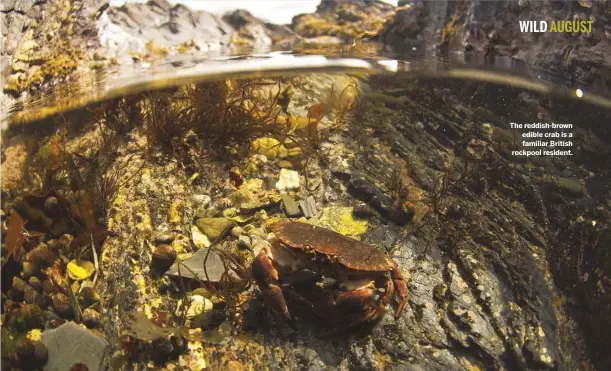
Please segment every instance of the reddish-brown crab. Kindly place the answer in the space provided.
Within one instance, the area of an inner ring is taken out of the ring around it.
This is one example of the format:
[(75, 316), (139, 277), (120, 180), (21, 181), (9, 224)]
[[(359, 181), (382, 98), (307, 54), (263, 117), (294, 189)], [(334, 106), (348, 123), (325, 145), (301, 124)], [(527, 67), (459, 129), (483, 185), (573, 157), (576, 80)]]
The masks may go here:
[(396, 291), (400, 300), (394, 316), (398, 318), (406, 305), (408, 293), (407, 287), (395, 261), (374, 247), (324, 228), (304, 223), (288, 221), (275, 223), (268, 228), (277, 236), (270, 248), (263, 249), (255, 259), (252, 265), (253, 276), (264, 297), (267, 304), (272, 310), (290, 321), (292, 317), (285, 299), (302, 303), (319, 317), (346, 328), (377, 321), (384, 315), (391, 299)]

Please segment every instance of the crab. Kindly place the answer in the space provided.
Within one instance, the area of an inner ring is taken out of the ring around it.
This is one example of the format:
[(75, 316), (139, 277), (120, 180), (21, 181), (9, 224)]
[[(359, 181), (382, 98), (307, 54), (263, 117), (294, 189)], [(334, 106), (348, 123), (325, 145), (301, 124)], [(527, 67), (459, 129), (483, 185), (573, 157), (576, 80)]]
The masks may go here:
[(251, 267), (254, 280), (262, 293), (266, 304), (270, 309), (289, 323), (294, 319), (287, 303), (302, 303), (308, 311), (329, 322), (334, 322), (338, 328), (351, 328), (376, 322), (383, 317), (395, 292), (400, 300), (395, 312), (395, 318), (399, 318), (407, 303), (408, 291), (406, 283), (398, 267), (397, 262), (381, 251), (367, 244), (321, 227), (294, 221), (285, 221), (272, 224), (268, 227), (276, 236), (271, 245), (262, 249), (253, 262)]

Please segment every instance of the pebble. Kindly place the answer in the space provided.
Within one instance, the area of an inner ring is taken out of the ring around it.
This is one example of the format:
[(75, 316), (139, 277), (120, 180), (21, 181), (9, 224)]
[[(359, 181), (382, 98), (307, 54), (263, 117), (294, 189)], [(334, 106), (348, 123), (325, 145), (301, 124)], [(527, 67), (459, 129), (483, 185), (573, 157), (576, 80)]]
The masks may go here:
[(52, 306), (56, 314), (61, 318), (68, 319), (72, 318), (73, 313), (70, 307), (69, 301), (67, 296), (61, 293), (59, 293), (53, 297), (52, 302)]
[(298, 189), (300, 186), (300, 180), (298, 172), (296, 171), (285, 169), (280, 169), (279, 179), (275, 186), (278, 191), (285, 191), (294, 189)]
[(197, 226), (193, 226), (191, 230), (192, 239), (195, 246), (200, 249), (210, 247), (211, 243), (208, 237), (200, 231), (200, 230)]
[(223, 236), (223, 235), (237, 224), (233, 219), (227, 218), (201, 218), (196, 221), (196, 224), (200, 231), (204, 233), (211, 241), (215, 241)]
[(283, 193), (282, 197), (283, 207), (285, 212), (287, 216), (292, 217), (297, 217), (301, 215), (301, 211), (299, 207), (299, 205), (294, 199), (289, 196)]
[[(213, 310), (213, 302), (203, 296), (199, 295), (190, 295), (187, 302), (183, 303), (182, 299), (178, 302), (176, 314), (179, 318), (184, 314), (186, 318), (186, 325), (191, 327), (195, 326), (200, 325), (202, 315), (207, 311)], [(185, 308), (186, 304), (189, 306)]]
[(45, 200), (44, 205), (44, 210), (46, 215), (50, 217), (54, 217), (58, 216), (59, 212), (59, 202), (56, 197), (49, 197)]
[(43, 293), (47, 294), (48, 295), (55, 293), (57, 291), (55, 287), (51, 282), (50, 280), (44, 280), (42, 283), (42, 287)]
[(237, 237), (241, 236), (244, 231), (240, 226), (236, 226), (232, 228), (231, 233), (232, 236)]
[(244, 235), (240, 235), (238, 241), (238, 245), (240, 248), (247, 249), (251, 249), (252, 244), (251, 241), (250, 237)]
[(173, 246), (166, 244), (162, 244), (157, 246), (156, 246), (152, 256), (152, 265), (154, 269), (163, 272), (167, 271), (172, 265), (176, 259), (177, 255), (176, 251)]
[(96, 328), (101, 327), (101, 318), (99, 313), (92, 309), (88, 308), (83, 311), (83, 323), (89, 328)]
[(175, 234), (170, 232), (156, 232), (154, 235), (154, 240), (155, 244), (171, 244), (175, 237)]
[(191, 196), (191, 200), (195, 205), (197, 207), (202, 207), (206, 208), (211, 202), (211, 197), (207, 195), (201, 194), (195, 194)]
[(83, 307), (88, 307), (101, 300), (99, 295), (91, 285), (90, 281), (85, 281), (83, 284), (79, 294), (79, 302)]
[(306, 199), (299, 202), (299, 206), (304, 216), (309, 219), (315, 216), (318, 212), (317, 208), (316, 207), (316, 201), (314, 197), (309, 195)]
[(38, 277), (34, 276), (29, 278), (28, 282), (34, 289), (39, 290), (42, 288), (42, 283)]

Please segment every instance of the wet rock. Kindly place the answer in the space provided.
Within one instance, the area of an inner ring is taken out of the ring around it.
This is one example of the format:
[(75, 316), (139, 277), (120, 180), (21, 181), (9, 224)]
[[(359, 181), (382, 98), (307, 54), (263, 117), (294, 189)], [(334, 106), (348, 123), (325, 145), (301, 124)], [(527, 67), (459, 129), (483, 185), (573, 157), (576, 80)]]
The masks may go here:
[(191, 200), (196, 208), (199, 207), (206, 208), (211, 202), (211, 197), (207, 195), (200, 194), (196, 194), (191, 196)]
[(362, 174), (353, 174), (350, 180), (348, 189), (354, 196), (363, 201), (366, 202), (380, 213), (381, 215), (398, 224), (403, 225), (409, 222), (413, 216), (413, 210), (405, 210), (401, 207), (395, 207), (394, 202), (391, 197), (386, 195), (384, 191), (377, 187), (371, 179)]
[(35, 277), (30, 277), (30, 279), (28, 281), (29, 285), (33, 287), (33, 288), (37, 290), (41, 290), (42, 288), (42, 283), (39, 278), (34, 276)]
[(309, 195), (306, 199), (299, 202), (299, 206), (304, 216), (308, 219), (313, 218), (318, 212), (317, 208), (316, 207), (316, 201), (314, 197)]
[(42, 283), (42, 287), (43, 293), (47, 294), (48, 295), (56, 293), (57, 291), (56, 287), (54, 286), (50, 280), (44, 280)]
[(46, 244), (42, 243), (26, 254), (25, 258), (25, 262), (31, 263), (33, 268), (37, 270), (45, 268), (53, 264), (56, 258), (56, 255)]
[(356, 238), (358, 238), (362, 235), (367, 232), (369, 224), (368, 221), (362, 220), (357, 220), (353, 218), (353, 209), (350, 207), (330, 207), (322, 209), (319, 215), (315, 218), (311, 218), (311, 223), (320, 226), (328, 228), (340, 234)]
[(456, 204), (452, 204), (447, 207), (446, 215), (451, 219), (456, 220), (460, 219), (465, 215), (465, 211), (462, 209), (460, 205)]
[(171, 244), (175, 237), (175, 234), (168, 232), (156, 232), (153, 237), (154, 239), (155, 244)]
[(356, 218), (365, 219), (369, 219), (377, 215), (377, 212), (371, 208), (371, 207), (366, 204), (359, 204), (353, 207), (353, 216)]
[(204, 234), (203, 234), (197, 226), (193, 226), (191, 230), (192, 239), (194, 244), (196, 247), (201, 249), (210, 247), (211, 245), (210, 239)]
[(176, 251), (172, 245), (162, 244), (155, 247), (152, 257), (152, 268), (158, 272), (164, 272), (168, 270), (174, 262), (177, 256)]
[(56, 314), (60, 317), (66, 319), (72, 319), (73, 313), (69, 301), (68, 297), (62, 293), (57, 293), (52, 299), (52, 307)]
[(70, 278), (77, 281), (81, 281), (86, 279), (90, 277), (95, 271), (95, 267), (93, 263), (85, 260), (73, 260), (68, 263), (67, 268), (67, 273)]
[(48, 361), (44, 369), (45, 371), (58, 370), (68, 370), (74, 365), (80, 363), (84, 365), (90, 370), (97, 370), (106, 363), (108, 344), (104, 338), (96, 336), (90, 331), (79, 326), (73, 322), (68, 322), (55, 329), (43, 331), (42, 340), (48, 349)]
[(101, 327), (101, 318), (99, 313), (92, 309), (88, 308), (83, 311), (82, 318), (84, 324), (89, 328), (96, 328)]
[(241, 236), (244, 231), (243, 228), (239, 226), (236, 226), (231, 229), (231, 235), (235, 237), (237, 237)]
[(219, 239), (224, 236), (227, 232), (237, 224), (233, 219), (227, 218), (201, 218), (196, 221), (197, 227), (213, 242)]
[(367, 242), (373, 245), (381, 246), (387, 251), (392, 251), (398, 239), (399, 235), (397, 231), (393, 228), (388, 226), (379, 226), (370, 232), (365, 240)]
[(252, 243), (250, 237), (244, 235), (240, 235), (238, 239), (238, 246), (241, 248), (245, 249), (249, 249), (252, 247)]
[(176, 315), (180, 318), (185, 318), (185, 325), (192, 328), (204, 327), (206, 323), (206, 312), (213, 310), (213, 303), (208, 299), (201, 295), (191, 294), (186, 301), (180, 300), (177, 305), (177, 310)]
[(216, 252), (210, 249), (204, 270), (204, 262), (209, 249), (200, 249), (190, 258), (182, 262), (174, 264), (166, 273), (166, 275), (177, 278), (180, 276), (184, 278), (206, 281), (206, 276), (210, 282), (219, 282), (225, 272), (225, 268), (219, 253)]
[(57, 198), (55, 197), (49, 197), (45, 200), (44, 205), (44, 210), (46, 215), (53, 218), (58, 216), (60, 211), (59, 208), (59, 202)]
[(285, 214), (290, 217), (297, 217), (301, 215), (301, 211), (300, 211), (298, 203), (292, 198), (289, 196), (283, 193), (282, 198), (283, 206)]
[(17, 341), (15, 350), (20, 364), (21, 364), (24, 369), (38, 369), (45, 365), (48, 359), (48, 350), (44, 343), (40, 341), (33, 341), (26, 337), (22, 337)]
[(44, 312), (38, 305), (34, 304), (22, 304), (19, 308), (17, 313), (13, 312), (11, 313), (10, 320), (11, 327), (18, 329), (24, 332), (34, 329), (43, 329), (45, 320), (44, 319)]
[(88, 307), (100, 301), (100, 296), (92, 286), (87, 285), (83, 284), (83, 286), (80, 291), (78, 296), (79, 302), (83, 307)]
[(284, 191), (298, 189), (300, 186), (300, 180), (298, 172), (292, 170), (284, 169), (280, 169), (279, 179), (275, 186), (278, 191), (282, 192)]

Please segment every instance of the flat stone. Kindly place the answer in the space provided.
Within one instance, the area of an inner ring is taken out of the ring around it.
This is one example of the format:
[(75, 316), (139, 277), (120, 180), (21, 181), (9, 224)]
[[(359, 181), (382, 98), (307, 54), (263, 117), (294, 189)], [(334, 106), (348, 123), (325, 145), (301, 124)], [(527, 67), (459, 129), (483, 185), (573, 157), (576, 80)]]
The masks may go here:
[(309, 195), (306, 199), (299, 202), (299, 206), (304, 216), (309, 219), (310, 218), (315, 217), (318, 212), (317, 208), (316, 207), (316, 201), (314, 197)]
[(297, 202), (289, 196), (285, 194), (282, 195), (283, 208), (287, 216), (292, 217), (297, 217), (301, 215), (301, 211)]
[[(226, 271), (219, 253), (213, 250), (210, 250), (207, 261), (206, 256), (209, 250), (205, 248), (197, 251), (192, 257), (187, 259), (182, 262), (176, 263), (166, 272), (166, 275), (174, 277), (181, 277), (203, 281), (212, 282), (219, 282)], [(204, 270), (204, 261), (206, 260), (206, 265)]]
[(105, 339), (95, 335), (90, 331), (72, 322), (68, 322), (55, 329), (47, 330), (42, 333), (42, 340), (48, 349), (48, 363), (43, 367), (44, 371), (57, 371), (70, 370), (73, 365), (79, 363), (84, 364), (90, 370), (95, 370), (104, 369), (103, 365), (106, 361), (109, 349), (109, 346)]
[(197, 220), (196, 224), (199, 229), (203, 233), (213, 242), (222, 237), (223, 235), (237, 224), (233, 219), (227, 218), (201, 218)]

